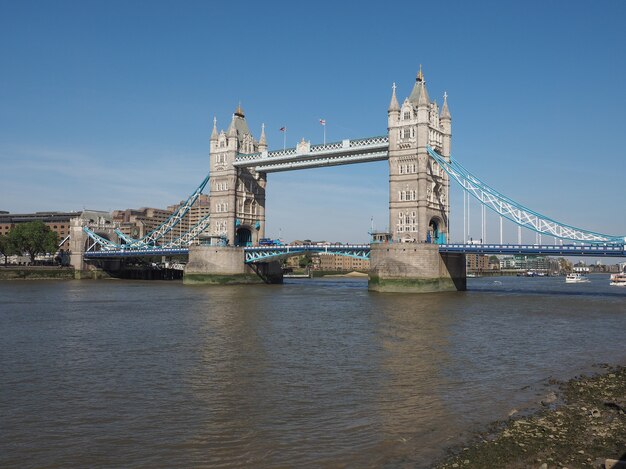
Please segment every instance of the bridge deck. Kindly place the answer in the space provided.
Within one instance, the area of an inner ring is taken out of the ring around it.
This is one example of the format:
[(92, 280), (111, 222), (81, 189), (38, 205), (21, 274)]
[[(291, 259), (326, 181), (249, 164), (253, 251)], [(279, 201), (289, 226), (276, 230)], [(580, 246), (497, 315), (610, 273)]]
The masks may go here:
[[(541, 245), (525, 244), (521, 245), (509, 244), (447, 244), (439, 246), (439, 252), (474, 254), (512, 255), (516, 254), (535, 255), (570, 256), (615, 257), (626, 257), (626, 253), (624, 244), (568, 245)], [(283, 257), (312, 253), (333, 254), (368, 259), (370, 251), (370, 244), (346, 244), (342, 245), (292, 245), (245, 247), (245, 263), (262, 262)], [(85, 253), (85, 259), (107, 258), (187, 255), (188, 248), (173, 248), (161, 249), (157, 248), (151, 249), (136, 249), (92, 251)]]
[(565, 256), (626, 257), (625, 246), (621, 244), (614, 244), (566, 245), (542, 245), (524, 244), (520, 245), (510, 244), (447, 244), (440, 246), (439, 250), (442, 252), (473, 254), (505, 254), (512, 255), (516, 254)]

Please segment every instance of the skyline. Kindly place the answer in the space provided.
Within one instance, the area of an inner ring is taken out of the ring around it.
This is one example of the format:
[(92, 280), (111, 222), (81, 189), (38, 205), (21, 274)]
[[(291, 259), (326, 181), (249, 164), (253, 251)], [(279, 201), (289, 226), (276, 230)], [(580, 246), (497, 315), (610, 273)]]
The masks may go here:
[[(488, 2), (438, 6), (399, 3), (397, 8), (380, 11), (321, 2), (316, 10), (277, 1), (272, 9), (255, 4), (221, 5), (216, 23), (213, 5), (191, 2), (179, 7), (167, 2), (145, 4), (60, 2), (54, 6), (25, 2), (18, 4), (1, 2), (0, 65), (4, 71), (0, 84), (0, 155), (4, 175), (0, 191), (0, 210), (19, 212), (90, 209), (109, 210), (147, 206), (163, 208), (187, 197), (207, 173), (210, 134), (214, 115), (223, 130), (240, 101), (255, 139), (264, 123), (270, 150), (283, 148), (282, 126), (287, 126), (287, 148), (304, 138), (313, 144), (340, 140), (385, 134), (391, 84), (396, 81), (399, 101), (408, 95), (421, 63), (431, 98), (441, 102), (446, 91), (452, 117), (452, 154), (466, 167), (506, 195), (543, 214), (574, 226), (616, 235), (626, 235), (625, 194), (623, 190), (626, 92), (621, 84), (626, 64), (618, 45), (626, 43), (626, 34), (620, 26), (626, 16), (626, 7), (615, 1), (593, 6), (580, 2), (546, 5), (526, 1), (525, 7)], [(267, 212), (268, 236), (365, 242), (372, 217), (378, 230), (388, 225), (387, 162), (268, 174)], [(452, 237), (460, 238), (463, 210), (460, 189), (451, 185)], [(412, 47), (415, 28), (396, 21), (399, 10), (405, 18), (414, 13), (439, 21), (418, 21), (419, 42)], [(497, 217), (491, 216), (489, 236), (494, 242)], [(473, 205), (472, 220), (478, 220), (479, 205)], [(481, 227), (473, 225), (475, 240)]]

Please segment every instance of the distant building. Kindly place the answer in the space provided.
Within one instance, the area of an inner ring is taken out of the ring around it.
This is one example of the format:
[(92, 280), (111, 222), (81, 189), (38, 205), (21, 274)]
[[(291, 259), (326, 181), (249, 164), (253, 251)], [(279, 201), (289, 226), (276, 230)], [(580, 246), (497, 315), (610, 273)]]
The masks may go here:
[[(172, 214), (170, 210), (155, 208), (143, 207), (138, 209), (115, 210), (112, 212), (113, 222), (119, 225), (119, 228), (122, 233), (133, 238), (140, 238), (146, 235), (155, 229), (167, 220)], [(186, 232), (186, 229), (181, 232)]]
[[(333, 254), (319, 253), (314, 253), (310, 255), (311, 261), (311, 267), (313, 270), (332, 271), (369, 271), (370, 263), (369, 259), (361, 259)], [(296, 240), (290, 243), (290, 245), (340, 245), (340, 243), (329, 243), (324, 241)], [(301, 260), (305, 255), (286, 258), (285, 264), (287, 267), (298, 268)]]
[(466, 254), (466, 270), (473, 272), (481, 272), (489, 270), (489, 255), (470, 254)]
[(515, 258), (512, 256), (504, 256), (499, 258), (500, 260), (500, 269), (503, 270), (511, 269), (515, 269)]
[(14, 227), (18, 224), (35, 221), (41, 221), (59, 236), (59, 240), (60, 244), (59, 249), (63, 251), (69, 250), (70, 220), (81, 215), (82, 212), (57, 212), (53, 211), (49, 212), (39, 212), (23, 214), (12, 214), (4, 211), (0, 213), (0, 235), (6, 235)]
[(551, 271), (551, 258), (545, 256), (527, 255), (514, 255), (515, 264), (515, 268), (519, 270), (546, 271)]
[(329, 254), (319, 254), (319, 269), (323, 271), (369, 271), (370, 265), (369, 259), (362, 259), (345, 256)]

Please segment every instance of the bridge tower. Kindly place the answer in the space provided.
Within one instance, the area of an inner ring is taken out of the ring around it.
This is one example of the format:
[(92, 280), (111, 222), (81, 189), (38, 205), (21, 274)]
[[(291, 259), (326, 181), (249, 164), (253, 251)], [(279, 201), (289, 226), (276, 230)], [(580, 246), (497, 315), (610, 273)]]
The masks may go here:
[(218, 132), (215, 118), (210, 141), (210, 172), (211, 234), (225, 237), (230, 245), (243, 246), (256, 243), (265, 235), (265, 204), (266, 174), (250, 168), (236, 168), (233, 164), (238, 153), (245, 154), (263, 152), (267, 150), (265, 133), (263, 127), (259, 141), (255, 140), (248, 127), (243, 110), (239, 104), (226, 131)]
[(430, 101), (421, 67), (409, 96), (400, 105), (396, 96), (396, 88), (394, 83), (388, 112), (389, 162), (389, 229), (391, 237), (391, 243), (375, 243), (371, 245), (369, 289), (374, 291), (397, 292), (426, 292), (460, 290), (466, 290), (465, 258), (463, 254), (439, 254), (438, 244), (445, 244), (449, 237), (449, 179), (447, 174), (428, 154), (426, 147), (430, 146), (446, 159), (450, 159), (451, 133), (451, 118), (445, 93), (441, 111), (436, 102)]
[(185, 284), (228, 284), (267, 283), (282, 283), (282, 269), (279, 262), (267, 262), (252, 266), (245, 264), (244, 246), (258, 244), (259, 239), (265, 237), (265, 207), (266, 173), (256, 171), (253, 167), (245, 168), (238, 168), (233, 164), (238, 154), (263, 153), (267, 151), (267, 146), (264, 128), (262, 128), (260, 139), (256, 141), (249, 130), (243, 110), (239, 104), (226, 131), (222, 130), (218, 133), (215, 118), (210, 141), (210, 176), (209, 180), (211, 212), (210, 234), (214, 236), (223, 236), (227, 241), (228, 246), (216, 246), (198, 245), (190, 246), (188, 263), (185, 268), (183, 280)]
[(436, 102), (430, 101), (421, 67), (411, 93), (400, 106), (396, 96), (396, 88), (394, 83), (388, 115), (389, 155), (389, 217), (389, 227), (393, 242), (410, 242), (444, 244), (448, 238), (449, 222), (449, 176), (429, 157), (426, 147), (429, 145), (446, 158), (450, 158), (451, 128), (451, 119), (445, 94), (441, 112)]

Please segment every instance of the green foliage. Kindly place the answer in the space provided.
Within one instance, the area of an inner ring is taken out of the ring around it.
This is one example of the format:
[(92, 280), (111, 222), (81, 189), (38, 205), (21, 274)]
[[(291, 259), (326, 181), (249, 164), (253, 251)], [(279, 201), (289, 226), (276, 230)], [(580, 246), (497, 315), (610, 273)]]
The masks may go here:
[(0, 235), (0, 255), (4, 256), (4, 260), (5, 266), (7, 263), (7, 258), (8, 256), (13, 254), (13, 250), (11, 244), (7, 235)]
[(35, 221), (31, 222), (17, 224), (8, 234), (9, 243), (14, 253), (27, 253), (34, 264), (35, 258), (38, 254), (55, 253), (58, 249), (58, 245), (59, 241), (57, 233), (53, 232), (50, 228), (41, 221)]
[(312, 259), (311, 255), (307, 253), (299, 258), (299, 266), (300, 268), (304, 268), (311, 264), (312, 264)]

